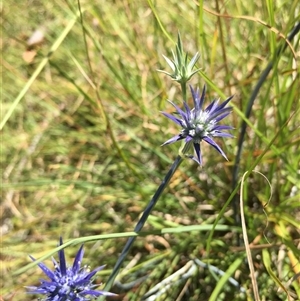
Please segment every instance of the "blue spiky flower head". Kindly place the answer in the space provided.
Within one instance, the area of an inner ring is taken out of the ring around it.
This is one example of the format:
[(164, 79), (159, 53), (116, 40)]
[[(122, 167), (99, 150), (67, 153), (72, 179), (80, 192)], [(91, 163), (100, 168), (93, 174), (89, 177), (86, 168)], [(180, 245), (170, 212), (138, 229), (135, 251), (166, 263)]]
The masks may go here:
[(230, 133), (223, 132), (234, 128), (227, 125), (219, 125), (218, 123), (232, 111), (232, 107), (226, 107), (233, 96), (226, 99), (223, 103), (219, 104), (219, 100), (214, 100), (203, 110), (203, 106), (206, 90), (205, 85), (200, 97), (199, 89), (195, 90), (190, 86), (191, 93), (193, 98), (194, 108), (190, 109), (186, 102), (183, 101), (185, 112), (171, 101), (170, 102), (175, 108), (180, 117), (174, 116), (168, 113), (162, 112), (164, 115), (182, 127), (181, 132), (164, 143), (163, 145), (170, 144), (180, 140), (185, 139), (185, 143), (193, 142), (196, 155), (196, 157), (192, 156), (190, 157), (202, 166), (202, 158), (200, 144), (202, 140), (213, 146), (227, 161), (227, 158), (225, 154), (218, 144), (214, 141), (213, 137), (233, 137)]
[[(50, 280), (40, 280), (41, 284), (39, 287), (32, 286), (26, 287), (29, 289), (29, 293), (46, 295), (46, 298), (42, 301), (87, 301), (99, 296), (114, 296), (115, 294), (103, 291), (95, 290), (94, 289), (97, 285), (93, 284), (95, 274), (100, 270), (104, 268), (104, 266), (99, 267), (90, 272), (87, 266), (81, 267), (82, 260), (84, 255), (83, 244), (79, 250), (75, 258), (72, 266), (67, 266), (65, 258), (64, 250), (58, 251), (59, 259), (59, 264), (53, 257), (52, 259), (54, 266), (54, 271), (50, 270), (47, 266), (40, 262), (38, 265)], [(60, 238), (60, 245), (63, 244), (62, 238)], [(34, 262), (35, 260), (31, 255), (30, 257)]]

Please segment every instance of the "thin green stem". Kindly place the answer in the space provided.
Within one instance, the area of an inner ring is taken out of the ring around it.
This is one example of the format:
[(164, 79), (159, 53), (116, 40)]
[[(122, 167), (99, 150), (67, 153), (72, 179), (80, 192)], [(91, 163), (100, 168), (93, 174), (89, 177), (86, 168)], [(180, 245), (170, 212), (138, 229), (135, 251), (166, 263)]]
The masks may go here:
[[(191, 142), (186, 143), (180, 155), (178, 155), (171, 167), (152, 198), (147, 206), (144, 211), (140, 219), (134, 229), (134, 232), (138, 232), (141, 231), (155, 205), (159, 199), (162, 193), (167, 186), (173, 175), (180, 165), (185, 157), (184, 155), (188, 152), (191, 146)], [(127, 255), (136, 238), (137, 237), (130, 237), (127, 242), (121, 253), (105, 286), (105, 291), (109, 291), (112, 286), (115, 279), (121, 267), (121, 266)], [(99, 297), (98, 300), (104, 300), (103, 297)]]
[(187, 97), (186, 86), (186, 81), (185, 83), (181, 83), (181, 87), (182, 95), (184, 101), (187, 101)]

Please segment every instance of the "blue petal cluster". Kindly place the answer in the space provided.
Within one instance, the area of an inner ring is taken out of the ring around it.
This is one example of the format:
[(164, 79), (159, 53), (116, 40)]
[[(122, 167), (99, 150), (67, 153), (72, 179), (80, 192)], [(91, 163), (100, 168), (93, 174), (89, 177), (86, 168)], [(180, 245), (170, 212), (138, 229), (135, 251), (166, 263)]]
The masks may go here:
[(175, 108), (180, 118), (179, 118), (168, 113), (161, 112), (167, 117), (182, 127), (182, 131), (178, 134), (167, 141), (162, 145), (170, 144), (180, 140), (185, 139), (185, 142), (193, 141), (194, 148), (196, 153), (196, 157), (192, 157), (198, 164), (202, 165), (202, 158), (200, 144), (202, 140), (213, 146), (227, 161), (227, 158), (225, 154), (218, 144), (213, 139), (213, 137), (233, 137), (232, 135), (224, 131), (233, 129), (233, 127), (226, 125), (219, 125), (218, 123), (228, 115), (232, 111), (232, 107), (225, 107), (234, 96), (228, 97), (222, 104), (218, 104), (219, 100), (215, 100), (204, 109), (202, 109), (206, 92), (206, 87), (204, 86), (201, 96), (198, 88), (196, 91), (190, 86), (194, 104), (194, 108), (190, 109), (185, 100), (184, 103), (185, 112), (172, 102), (170, 102)]
[[(88, 301), (95, 297), (103, 295), (106, 296), (112, 296), (116, 294), (92, 289), (98, 285), (92, 284), (94, 275), (100, 270), (104, 268), (104, 266), (99, 267), (90, 272), (87, 266), (81, 267), (82, 260), (84, 255), (83, 244), (77, 254), (71, 267), (67, 266), (65, 258), (64, 250), (59, 250), (59, 264), (53, 257), (52, 259), (55, 270), (51, 271), (47, 266), (40, 262), (38, 265), (50, 280), (40, 280), (41, 284), (39, 287), (31, 286), (27, 287), (30, 293), (39, 294), (44, 294), (47, 296), (45, 301), (65, 301), (69, 300), (76, 301)], [(60, 245), (64, 244), (60, 237)], [(36, 260), (30, 256), (33, 261)]]

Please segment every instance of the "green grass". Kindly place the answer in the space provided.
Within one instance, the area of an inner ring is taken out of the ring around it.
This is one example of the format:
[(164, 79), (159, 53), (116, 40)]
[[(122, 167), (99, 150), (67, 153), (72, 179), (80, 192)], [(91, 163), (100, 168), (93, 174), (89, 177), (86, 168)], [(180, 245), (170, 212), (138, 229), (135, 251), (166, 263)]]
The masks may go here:
[[(218, 140), (229, 159), (227, 163), (213, 148), (203, 145), (204, 166), (200, 168), (193, 162), (186, 159), (175, 174), (133, 247), (118, 278), (112, 291), (120, 293), (120, 300), (138, 300), (166, 278), (173, 275), (170, 289), (154, 300), (255, 300), (243, 238), (242, 226), (235, 221), (234, 209), (239, 207), (239, 190), (243, 189), (244, 215), (260, 300), (300, 300), (299, 225), (300, 219), (299, 142), (299, 70), (292, 51), (299, 55), (299, 33), (282, 53), (277, 52), (300, 17), (296, 12), (297, 1), (206, 1), (141, 1), (81, 1), (82, 20), (74, 1), (10, 1), (3, 5), (3, 33), (1, 141), (2, 196), (1, 207), (1, 295), (3, 300), (37, 300), (37, 297), (26, 294), (25, 286), (38, 284), (42, 275), (37, 267), (26, 267), (30, 262), (29, 253), (36, 258), (53, 255), (60, 235), (72, 245), (65, 249), (70, 263), (81, 242), (85, 241), (85, 262), (93, 268), (106, 263), (106, 269), (98, 273), (97, 281), (105, 283), (126, 241), (126, 232), (132, 231), (140, 215), (177, 155), (180, 144), (159, 146), (179, 130), (159, 112), (173, 110), (167, 99), (181, 104), (180, 87), (156, 69), (168, 69), (162, 55), (170, 56), (179, 30), (186, 50), (192, 56), (198, 50), (201, 55), (198, 65), (202, 69), (190, 82), (194, 85), (208, 85), (208, 98), (234, 96), (234, 111), (226, 121), (234, 126), (235, 139)], [(248, 123), (239, 168), (238, 179), (253, 169), (263, 174), (271, 184), (272, 189), (260, 174), (251, 172), (241, 188), (236, 185), (237, 203), (233, 203), (233, 167), (236, 157), (240, 129), (243, 121)], [(45, 38), (41, 44), (32, 48), (36, 55), (30, 64), (23, 59), (27, 39), (35, 29), (45, 27)], [(251, 95), (263, 72), (271, 61), (274, 66), (260, 88), (248, 120), (244, 114)], [(223, 276), (195, 264), (196, 258), (225, 272)], [(232, 276), (247, 292), (242, 293), (226, 280)], [(136, 281), (135, 286), (128, 290), (125, 284)], [(124, 233), (123, 237), (113, 237), (112, 233)], [(146, 275), (147, 279), (140, 284), (137, 280)], [(15, 271), (25, 267), (18, 276)], [(49, 258), (44, 261), (51, 267)]]

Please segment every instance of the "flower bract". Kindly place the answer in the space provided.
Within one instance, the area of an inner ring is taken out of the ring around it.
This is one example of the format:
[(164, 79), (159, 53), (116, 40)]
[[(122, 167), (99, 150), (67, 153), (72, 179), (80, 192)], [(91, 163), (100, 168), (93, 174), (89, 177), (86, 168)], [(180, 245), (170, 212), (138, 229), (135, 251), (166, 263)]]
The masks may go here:
[(214, 141), (214, 137), (234, 137), (225, 131), (233, 129), (233, 127), (226, 125), (219, 125), (219, 122), (227, 116), (232, 111), (232, 107), (226, 107), (233, 96), (226, 99), (223, 103), (219, 104), (219, 100), (213, 100), (204, 110), (203, 107), (206, 91), (206, 87), (204, 86), (201, 96), (198, 88), (196, 91), (190, 86), (191, 93), (193, 98), (194, 108), (191, 109), (185, 101), (183, 101), (184, 111), (172, 102), (170, 102), (175, 108), (177, 112), (175, 116), (165, 112), (162, 113), (177, 124), (181, 126), (181, 132), (164, 143), (163, 145), (170, 144), (180, 140), (185, 139), (185, 143), (193, 141), (194, 148), (196, 155), (191, 157), (193, 159), (202, 166), (202, 159), (200, 142), (204, 141), (214, 147), (227, 161), (227, 158), (225, 154), (218, 144)]
[[(84, 253), (83, 246), (82, 244), (75, 258), (72, 266), (67, 266), (65, 258), (64, 250), (58, 251), (59, 259), (58, 263), (53, 257), (52, 259), (54, 266), (54, 271), (50, 270), (44, 263), (37, 264), (49, 279), (48, 280), (40, 279), (40, 287), (32, 286), (26, 287), (29, 289), (29, 293), (46, 295), (44, 301), (66, 301), (70, 300), (75, 301), (86, 301), (91, 300), (98, 296), (104, 295), (105, 296), (112, 296), (116, 294), (103, 291), (95, 290), (93, 289), (98, 286), (93, 284), (95, 274), (105, 266), (102, 266), (97, 268), (92, 271), (91, 272), (87, 266), (81, 266)], [(63, 244), (61, 237), (60, 239), (60, 245)], [(31, 255), (30, 257), (34, 262), (35, 260)]]
[(164, 58), (172, 70), (172, 73), (167, 72), (163, 70), (157, 70), (169, 76), (175, 81), (179, 82), (179, 83), (184, 85), (190, 80), (193, 75), (197, 73), (200, 69), (193, 70), (200, 56), (198, 52), (194, 55), (192, 59), (188, 62), (188, 57), (187, 53), (184, 52), (180, 35), (178, 32), (178, 40), (176, 46), (176, 50), (175, 52), (172, 50), (173, 59), (169, 59), (169, 58), (163, 55)]

